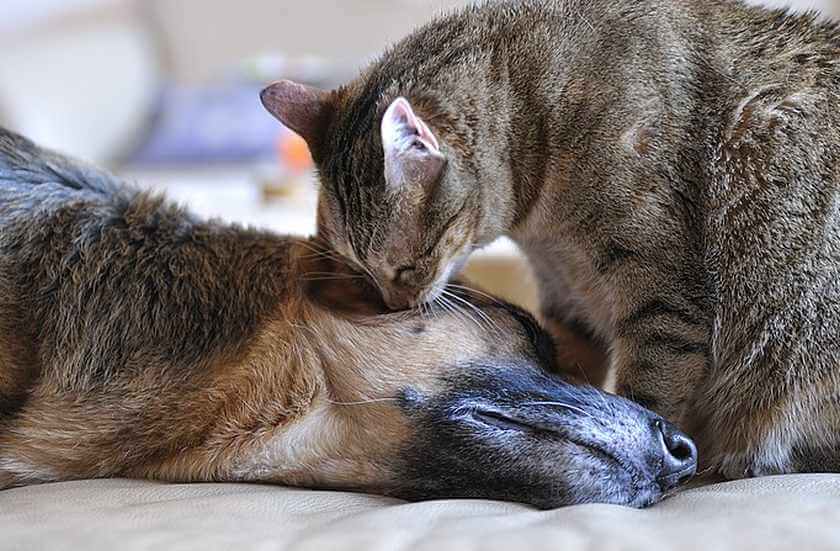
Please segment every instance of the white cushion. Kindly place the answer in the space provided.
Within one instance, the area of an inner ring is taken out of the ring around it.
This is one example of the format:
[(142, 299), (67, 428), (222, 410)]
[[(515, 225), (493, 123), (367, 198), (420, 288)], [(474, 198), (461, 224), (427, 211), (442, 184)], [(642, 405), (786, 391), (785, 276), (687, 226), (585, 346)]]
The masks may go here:
[(737, 481), (688, 490), (645, 511), (605, 505), (587, 505), (542, 512), (520, 505), (486, 501), (442, 501), (408, 504), (397, 500), (372, 496), (243, 484), (169, 484), (118, 479), (54, 484), (0, 491), (0, 546), (4, 549), (82, 549), (86, 550), (181, 549), (273, 549), (389, 551), (408, 549), (436, 551), (460, 550), (507, 551), (519, 549), (595, 550), (707, 550), (840, 549), (840, 475), (801, 475)]

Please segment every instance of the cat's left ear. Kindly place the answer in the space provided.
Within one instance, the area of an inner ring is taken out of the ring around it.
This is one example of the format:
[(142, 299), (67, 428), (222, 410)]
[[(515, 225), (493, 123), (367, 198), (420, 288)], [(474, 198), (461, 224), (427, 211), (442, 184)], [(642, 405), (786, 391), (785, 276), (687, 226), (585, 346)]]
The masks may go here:
[(381, 122), (381, 132), (385, 162), (385, 175), (388, 186), (392, 188), (398, 188), (410, 183), (431, 184), (438, 180), (445, 165), (446, 161), (440, 150), (439, 142), (431, 130), (414, 111), (409, 102), (404, 98), (398, 98), (387, 109)]
[(289, 81), (283, 80), (274, 83), (265, 88), (260, 95), (264, 107), (275, 117), (286, 126), (304, 138), (313, 153), (318, 151), (324, 139), (327, 128), (334, 115), (333, 95), (329, 92)]

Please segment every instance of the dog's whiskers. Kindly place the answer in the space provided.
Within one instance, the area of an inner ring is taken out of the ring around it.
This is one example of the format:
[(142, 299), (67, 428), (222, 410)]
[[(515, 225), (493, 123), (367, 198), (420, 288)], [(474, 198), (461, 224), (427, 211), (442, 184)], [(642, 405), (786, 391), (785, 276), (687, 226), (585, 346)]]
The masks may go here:
[(326, 401), (332, 405), (343, 406), (348, 406), (367, 405), (371, 404), (380, 403), (395, 402), (400, 399), (393, 397), (391, 398), (381, 398), (367, 399), (358, 401), (348, 402), (340, 402), (329, 399)]
[(567, 409), (579, 413), (588, 417), (594, 420), (599, 421), (596, 417), (581, 408), (566, 403), (553, 401), (537, 401), (533, 402), (524, 402), (518, 405), (527, 406), (554, 406)]

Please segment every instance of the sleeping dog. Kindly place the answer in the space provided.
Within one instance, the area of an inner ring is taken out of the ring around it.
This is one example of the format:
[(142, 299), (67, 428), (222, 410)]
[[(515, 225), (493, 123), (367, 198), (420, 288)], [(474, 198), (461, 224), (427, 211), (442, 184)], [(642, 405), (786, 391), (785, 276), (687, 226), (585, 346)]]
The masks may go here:
[(643, 506), (653, 503), (695, 473), (696, 451), (691, 441), (660, 417), (631, 402), (551, 375), (555, 354), (549, 338), (527, 313), (483, 295), (461, 291), (451, 306), (389, 314), (369, 282), (317, 243), (203, 220), (160, 197), (123, 185), (107, 173), (42, 149), (10, 132), (0, 129), (0, 488), (83, 478), (124, 476), (173, 481), (247, 481), (375, 492), (412, 499), (463, 497), (506, 499), (547, 507), (591, 501)]

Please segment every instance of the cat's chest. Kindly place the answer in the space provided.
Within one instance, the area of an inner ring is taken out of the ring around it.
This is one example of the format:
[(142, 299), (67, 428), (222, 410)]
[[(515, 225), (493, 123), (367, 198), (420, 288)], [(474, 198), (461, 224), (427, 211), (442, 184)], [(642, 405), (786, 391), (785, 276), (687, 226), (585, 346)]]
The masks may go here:
[(616, 307), (621, 301), (621, 290), (595, 268), (593, 260), (587, 252), (562, 241), (541, 236), (520, 235), (516, 240), (530, 261), (539, 284), (542, 316), (561, 320), (573, 319), (586, 322), (591, 328), (602, 337), (609, 340), (613, 337), (616, 314)]

